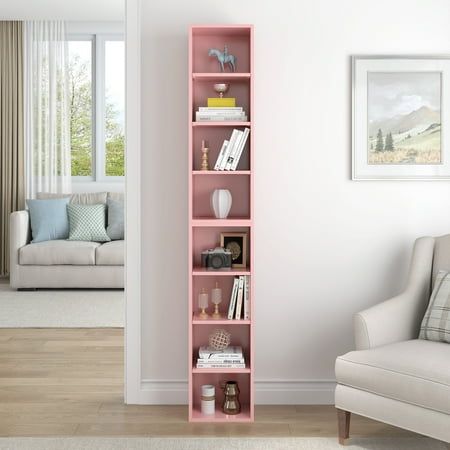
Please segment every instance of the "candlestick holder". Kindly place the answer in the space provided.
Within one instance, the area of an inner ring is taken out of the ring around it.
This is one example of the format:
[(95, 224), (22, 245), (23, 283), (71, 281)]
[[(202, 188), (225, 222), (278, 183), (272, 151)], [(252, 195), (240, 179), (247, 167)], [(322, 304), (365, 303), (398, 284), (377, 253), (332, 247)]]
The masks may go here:
[(222, 290), (219, 286), (218, 282), (216, 282), (215, 286), (216, 287), (211, 290), (211, 300), (215, 307), (214, 313), (212, 314), (212, 318), (215, 319), (221, 319), (222, 317), (219, 310), (219, 305), (222, 301)]
[(201, 163), (201, 170), (204, 171), (208, 171), (209, 169), (209, 157), (208, 155), (209, 151), (208, 142), (204, 140), (202, 140), (202, 145), (201, 150), (202, 154)]
[(202, 319), (208, 319), (209, 315), (205, 312), (208, 306), (208, 294), (205, 289), (203, 287), (198, 297), (198, 305), (201, 311), (199, 314), (199, 318)]

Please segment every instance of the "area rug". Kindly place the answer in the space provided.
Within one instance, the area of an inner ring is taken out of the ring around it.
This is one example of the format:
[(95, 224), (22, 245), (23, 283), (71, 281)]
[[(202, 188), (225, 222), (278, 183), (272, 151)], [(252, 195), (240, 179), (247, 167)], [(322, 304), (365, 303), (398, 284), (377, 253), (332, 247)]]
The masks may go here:
[(20, 291), (11, 289), (8, 284), (0, 283), (0, 328), (79, 328), (112, 327), (124, 327), (125, 306), (124, 292), (120, 290), (54, 290)]
[(149, 450), (232, 450), (236, 449), (249, 450), (331, 450), (335, 449), (364, 450), (447, 450), (446, 444), (435, 440), (421, 437), (415, 438), (352, 438), (346, 447), (338, 445), (336, 438), (193, 438), (189, 437), (183, 438), (72, 438), (0, 438), (0, 450)]

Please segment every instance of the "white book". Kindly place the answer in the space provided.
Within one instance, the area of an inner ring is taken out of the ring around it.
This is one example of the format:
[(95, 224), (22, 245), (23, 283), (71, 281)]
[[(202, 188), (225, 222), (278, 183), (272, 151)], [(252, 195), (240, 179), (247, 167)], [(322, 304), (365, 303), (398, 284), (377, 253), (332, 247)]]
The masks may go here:
[(250, 281), (249, 276), (245, 276), (244, 287), (244, 320), (249, 320), (250, 318)]
[(198, 358), (197, 360), (197, 364), (201, 363), (202, 364), (212, 364), (210, 363), (218, 364), (245, 364), (245, 360), (242, 356), (242, 358), (223, 358), (219, 359), (219, 358), (215, 359), (211, 358)]
[(219, 359), (224, 358), (222, 359), (237, 358), (243, 358), (243, 351), (241, 346), (229, 346), (224, 349), (220, 350), (215, 350), (214, 348), (207, 346), (201, 346), (199, 349), (199, 357), (202, 359)]
[(228, 319), (231, 320), (233, 319), (236, 303), (238, 289), (239, 283), (239, 278), (235, 276), (232, 291), (230, 299), (228, 314)]
[(216, 117), (220, 116), (231, 117), (231, 116), (236, 117), (240, 117), (245, 116), (245, 112), (227, 111), (215, 111), (213, 112), (196, 112), (196, 116), (199, 117)]
[(242, 116), (246, 115), (244, 111), (239, 111), (228, 110), (224, 111), (198, 111), (196, 112), (196, 116)]
[(233, 162), (230, 170), (234, 171), (236, 170), (244, 149), (249, 136), (250, 130), (249, 128), (245, 128), (243, 134), (241, 141), (240, 139), (239, 147), (233, 160)]
[(213, 363), (205, 364), (201, 363), (197, 363), (196, 367), (199, 368), (214, 368), (241, 369), (246, 368), (246, 367), (245, 363), (235, 364), (227, 364)]
[(239, 146), (244, 134), (242, 131), (238, 130), (239, 134), (235, 141), (233, 148), (230, 151), (224, 170), (225, 170), (229, 171), (231, 168), (235, 157), (236, 157)]
[(239, 111), (237, 112), (243, 111), (243, 107), (199, 107), (199, 111), (201, 112), (216, 111)]
[(233, 131), (229, 140), (229, 143), (225, 151), (218, 170), (224, 170), (230, 154), (237, 138), (239, 135), (239, 130), (235, 129), (233, 129)]
[(214, 168), (216, 171), (220, 169), (220, 165), (223, 157), (225, 153), (227, 146), (229, 143), (229, 141), (228, 140), (224, 140), (216, 162)]
[(244, 277), (244, 276), (240, 276), (239, 279), (238, 291), (236, 305), (236, 310), (235, 319), (238, 320), (242, 317), (241, 316), (243, 298)]
[(221, 115), (213, 116), (207, 115), (209, 116), (198, 116), (196, 117), (196, 121), (230, 121), (243, 122), (247, 122), (247, 116), (227, 116)]

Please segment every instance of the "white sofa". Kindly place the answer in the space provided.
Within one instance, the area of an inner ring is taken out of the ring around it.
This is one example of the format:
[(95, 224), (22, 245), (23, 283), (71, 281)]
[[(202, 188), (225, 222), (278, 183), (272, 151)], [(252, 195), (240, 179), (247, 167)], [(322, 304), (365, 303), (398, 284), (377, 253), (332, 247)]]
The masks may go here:
[(418, 239), (415, 244), (407, 287), (402, 294), (357, 314), (354, 319), (356, 350), (336, 358), (336, 380), (335, 405), (338, 410), (339, 440), (342, 445), (349, 436), (350, 412), (362, 415), (450, 443), (450, 344), (417, 339), (420, 325), (428, 303), (435, 278), (439, 270), (450, 270), (450, 234), (439, 238), (426, 237)]
[[(30, 243), (31, 237), (30, 221), (28, 211), (18, 211), (11, 214), (10, 221), (10, 286), (17, 289), (58, 288), (124, 288), (124, 240), (119, 240), (103, 243), (79, 241), (57, 240), (34, 243)], [(89, 204), (106, 202), (107, 192), (95, 194), (76, 194), (71, 196), (71, 202)], [(47, 198), (55, 196), (41, 194), (37, 198)], [(116, 198), (119, 194), (111, 194)]]

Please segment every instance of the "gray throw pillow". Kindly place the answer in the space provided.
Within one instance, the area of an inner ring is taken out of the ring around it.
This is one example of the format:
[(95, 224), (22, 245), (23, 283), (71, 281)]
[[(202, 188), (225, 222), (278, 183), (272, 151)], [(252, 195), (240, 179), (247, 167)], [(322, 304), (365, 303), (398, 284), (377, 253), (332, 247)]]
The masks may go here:
[(107, 233), (111, 240), (124, 240), (124, 203), (119, 201), (108, 198), (107, 202), (108, 212), (108, 220)]

